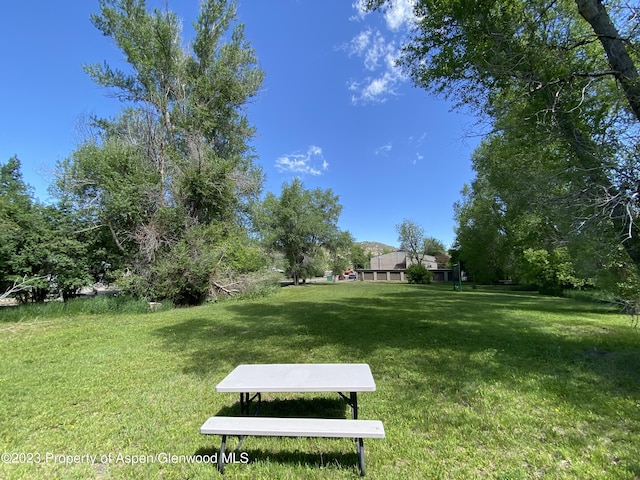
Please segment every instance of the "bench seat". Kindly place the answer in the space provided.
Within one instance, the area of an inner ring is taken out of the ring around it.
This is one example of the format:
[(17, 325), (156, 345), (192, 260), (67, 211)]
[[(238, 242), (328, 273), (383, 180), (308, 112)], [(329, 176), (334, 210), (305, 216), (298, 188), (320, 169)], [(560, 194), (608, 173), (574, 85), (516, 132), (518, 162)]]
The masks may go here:
[(378, 420), (355, 420), (345, 419), (253, 417), (233, 417), (215, 416), (209, 418), (202, 426), (200, 430), (201, 434), (222, 435), (222, 444), (218, 461), (218, 470), (224, 473), (224, 452), (227, 435), (236, 436), (311, 437), (340, 438), (352, 438), (357, 439), (357, 451), (361, 475), (365, 475), (363, 438), (384, 438), (385, 434), (382, 422)]
[(201, 434), (211, 434), (239, 436), (272, 436), (295, 437), (364, 438), (384, 438), (385, 434), (382, 422), (377, 420), (358, 420), (311, 418), (285, 418), (263, 417), (228, 417), (216, 416), (208, 419), (201, 427)]

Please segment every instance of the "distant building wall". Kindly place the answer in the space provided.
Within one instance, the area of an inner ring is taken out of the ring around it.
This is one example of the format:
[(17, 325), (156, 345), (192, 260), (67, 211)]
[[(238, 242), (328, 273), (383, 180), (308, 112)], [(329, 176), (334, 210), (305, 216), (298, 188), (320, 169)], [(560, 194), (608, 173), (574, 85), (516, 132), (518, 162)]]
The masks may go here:
[[(412, 264), (417, 262), (408, 257), (407, 253), (404, 251), (398, 251), (372, 257), (370, 261), (370, 270), (404, 270)], [(437, 269), (438, 265), (436, 257), (427, 255), (423, 259), (422, 264), (428, 269)]]
[(406, 280), (405, 270), (396, 270), (392, 269), (386, 270), (379, 270), (369, 269), (367, 270), (359, 270), (355, 273), (357, 273), (358, 280), (365, 281), (386, 281), (405, 282)]
[[(379, 281), (402, 282), (407, 281), (406, 274), (406, 268), (412, 264), (417, 262), (411, 260), (404, 251), (397, 251), (372, 257), (370, 263), (370, 269), (362, 269), (357, 271), (357, 279), (364, 281)], [(433, 281), (440, 282), (445, 282), (452, 281), (451, 270), (444, 268), (438, 268), (438, 263), (436, 257), (432, 256), (424, 256), (422, 264), (433, 273)]]
[[(357, 279), (363, 281), (379, 281), (400, 282), (404, 282), (408, 281), (406, 275), (406, 270), (394, 270), (390, 269), (386, 270), (366, 269), (356, 270)], [(451, 282), (453, 278), (451, 269), (436, 269), (431, 271), (433, 276), (432, 279), (433, 282)]]
[(449, 282), (453, 281), (453, 275), (451, 269), (437, 269), (435, 270), (431, 270), (433, 276), (432, 279), (435, 282)]
[[(422, 264), (429, 270), (437, 269), (438, 268), (438, 264), (436, 258), (433, 256), (426, 255), (422, 260)], [(417, 264), (417, 261), (412, 260), (411, 258), (407, 258), (407, 267), (413, 264)]]
[(406, 252), (402, 251), (397, 251), (372, 257), (370, 261), (370, 270), (391, 270), (406, 269)]

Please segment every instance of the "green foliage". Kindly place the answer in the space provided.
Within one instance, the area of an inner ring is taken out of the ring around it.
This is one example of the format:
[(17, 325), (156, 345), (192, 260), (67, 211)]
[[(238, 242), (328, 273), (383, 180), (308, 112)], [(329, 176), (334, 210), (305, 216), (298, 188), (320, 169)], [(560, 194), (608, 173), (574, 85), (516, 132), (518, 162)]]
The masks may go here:
[(205, 253), (208, 245), (199, 238), (189, 238), (180, 241), (152, 264), (149, 274), (144, 277), (148, 292), (147, 296), (152, 300), (159, 301), (167, 299), (179, 306), (197, 305), (203, 303), (209, 293), (210, 277), (215, 265), (215, 259), (212, 254)]
[(457, 222), (456, 233), (457, 248), (456, 253), (456, 262), (462, 262), (470, 279), (476, 283), (489, 284), (504, 278), (507, 278), (515, 273), (510, 268), (510, 256), (513, 250), (508, 247), (510, 238), (505, 227), (505, 214), (498, 200), (480, 179), (474, 181), (474, 189), (466, 185), (462, 191), (463, 199), (454, 205), (455, 217)]
[(432, 274), (425, 266), (418, 264), (413, 264), (406, 268), (406, 276), (409, 284), (430, 284), (432, 279)]
[(281, 288), (282, 274), (272, 270), (266, 269), (253, 272), (240, 276), (238, 285), (241, 289), (240, 293), (236, 296), (232, 297), (226, 297), (240, 300), (249, 299), (265, 298), (280, 292)]
[(37, 218), (29, 189), (22, 179), (22, 175), (20, 171), (20, 162), (17, 157), (13, 157), (0, 167), (0, 280), (3, 292), (14, 275), (24, 274), (29, 275), (25, 265), (22, 269), (20, 264), (24, 264), (25, 260), (19, 256), (26, 255), (27, 245), (31, 243), (28, 238), (37, 224)]
[(279, 199), (271, 193), (267, 194), (261, 205), (257, 206), (255, 213), (256, 223), (265, 245), (270, 249), (282, 253), (287, 263), (286, 271), (297, 284), (300, 279), (309, 278), (324, 269), (315, 262), (321, 251), (321, 247), (325, 247), (336, 254), (350, 245), (351, 240), (349, 235), (339, 231), (337, 223), (341, 209), (337, 198), (331, 190), (307, 190), (299, 179), (295, 179), (289, 184), (284, 184)]
[[(636, 264), (640, 261), (638, 245), (638, 139), (640, 135), (640, 89), (637, 52), (640, 36), (633, 19), (633, 7), (622, 3), (592, 0), (473, 2), (466, 0), (435, 1), (419, 0), (413, 5), (417, 23), (403, 49), (400, 63), (416, 85), (446, 96), (480, 115), (490, 131), (474, 154), (473, 166), (478, 176), (455, 211), (459, 224), (457, 242), (461, 258), (474, 281), (490, 281), (515, 275), (518, 263), (528, 264), (533, 252), (549, 251), (549, 257), (536, 257), (537, 262), (549, 261), (555, 274), (525, 271), (555, 291), (562, 284), (572, 285), (594, 274), (594, 267), (611, 264), (618, 246), (623, 246)], [(557, 245), (567, 246), (572, 265), (581, 271), (562, 273), (564, 261), (552, 258)], [(372, 0), (366, 3), (369, 8), (393, 8), (390, 0)]]
[(566, 289), (582, 287), (587, 283), (585, 279), (579, 277), (575, 272), (568, 249), (564, 247), (554, 249), (550, 252), (543, 249), (526, 249), (523, 253), (522, 277), (525, 281), (537, 286), (540, 292), (544, 294), (559, 295)]
[(201, 3), (193, 40), (188, 48), (182, 39), (182, 21), (168, 9), (148, 11), (143, 0), (100, 0), (100, 13), (92, 15), (91, 21), (104, 35), (110, 37), (126, 57), (126, 68), (113, 68), (107, 64), (86, 65), (85, 70), (96, 83), (110, 90), (126, 105), (115, 119), (93, 119), (89, 136), (69, 158), (59, 164), (58, 194), (73, 205), (98, 233), (93, 237), (103, 265), (128, 274), (118, 280), (131, 291), (146, 298), (168, 299), (179, 305), (201, 303), (217, 280), (260, 269), (264, 264), (261, 251), (250, 242), (240, 226), (246, 224), (248, 205), (260, 192), (263, 180), (261, 169), (253, 164), (253, 153), (248, 141), (255, 134), (244, 112), (245, 103), (257, 93), (263, 77), (252, 48), (244, 38), (243, 26), (236, 23), (235, 4), (225, 0), (206, 0)]
[(439, 240), (434, 237), (424, 237), (424, 250), (427, 255), (434, 256), (446, 254), (446, 249), (443, 242)]
[[(328, 269), (335, 273), (333, 275), (338, 275), (342, 273), (352, 265), (350, 257), (351, 250), (354, 244), (352, 236), (349, 232), (341, 232), (325, 244), (329, 258)], [(325, 269), (318, 274), (318, 276), (322, 276)]]
[(617, 303), (625, 313), (631, 316), (637, 327), (640, 319), (640, 274), (637, 263), (630, 258), (626, 249), (619, 247), (609, 258), (609, 263), (605, 264), (602, 268), (598, 270), (597, 286), (607, 292), (613, 297), (612, 302)]
[(81, 288), (92, 284), (95, 280), (91, 273), (88, 252), (90, 245), (82, 235), (78, 233), (82, 226), (72, 212), (65, 210), (62, 205), (57, 207), (49, 206), (44, 208), (42, 217), (46, 227), (45, 241), (48, 251), (46, 263), (42, 268), (48, 271), (55, 286), (56, 291), (66, 300), (76, 295)]
[(368, 269), (370, 266), (370, 256), (361, 245), (353, 244), (351, 248), (350, 256), (351, 264), (354, 269)]
[[(180, 241), (158, 254), (149, 268), (144, 274), (129, 273), (122, 276), (118, 282), (121, 288), (138, 296), (154, 301), (168, 300), (178, 306), (197, 305), (202, 303), (210, 296), (226, 290), (241, 294), (250, 293), (254, 288), (254, 282), (238, 280), (252, 273), (264, 270), (267, 264), (266, 258), (255, 241), (248, 238), (242, 229), (228, 229), (215, 225), (207, 227), (202, 226), (189, 229)], [(234, 288), (226, 289), (227, 284), (233, 284)]]
[(406, 219), (396, 226), (396, 230), (398, 234), (398, 240), (400, 243), (400, 249), (406, 251), (411, 259), (416, 261), (421, 266), (423, 262), (423, 259), (426, 254), (423, 249), (424, 241), (424, 229), (410, 220)]
[(56, 206), (43, 206), (33, 200), (29, 188), (22, 180), (19, 160), (14, 157), (0, 170), (0, 222), (4, 227), (0, 236), (0, 286), (2, 293), (11, 289), (13, 296), (23, 303), (30, 301), (43, 301), (50, 295), (61, 295), (65, 299), (71, 298), (82, 287), (92, 283), (93, 278), (90, 274), (90, 266), (87, 260), (87, 244), (81, 234), (82, 224), (81, 220), (62, 205)]

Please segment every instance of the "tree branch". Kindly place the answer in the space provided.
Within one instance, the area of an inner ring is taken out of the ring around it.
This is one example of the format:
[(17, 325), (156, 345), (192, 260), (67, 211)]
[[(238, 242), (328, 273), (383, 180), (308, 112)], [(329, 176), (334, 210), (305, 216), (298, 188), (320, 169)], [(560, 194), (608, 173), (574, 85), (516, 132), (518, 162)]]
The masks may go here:
[(627, 52), (624, 40), (620, 36), (605, 7), (600, 0), (576, 0), (579, 13), (591, 26), (603, 46), (610, 65), (615, 72), (618, 79), (636, 119), (640, 122), (640, 84), (638, 71), (633, 61)]

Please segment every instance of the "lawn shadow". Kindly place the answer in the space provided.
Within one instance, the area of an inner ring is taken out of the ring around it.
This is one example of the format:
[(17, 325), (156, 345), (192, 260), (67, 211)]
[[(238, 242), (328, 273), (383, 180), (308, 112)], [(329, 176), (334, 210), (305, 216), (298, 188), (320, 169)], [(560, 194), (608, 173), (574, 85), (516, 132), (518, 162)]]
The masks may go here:
[[(307, 438), (297, 439), (295, 451), (284, 449), (264, 449), (254, 447), (269, 441), (262, 437), (255, 437), (247, 436), (240, 443), (229, 440), (227, 453), (236, 451), (230, 458), (230, 463), (252, 463), (258, 461), (275, 462), (281, 464), (305, 465), (320, 468), (334, 465), (343, 468), (347, 466), (358, 468), (357, 455), (353, 446), (353, 452), (349, 453), (338, 450), (324, 450), (318, 453), (307, 453), (310, 448), (317, 448), (317, 442), (314, 447), (310, 446)], [(251, 415), (257, 415), (262, 417), (319, 418), (326, 418), (345, 419), (351, 414), (344, 400), (337, 396), (333, 398), (325, 397), (303, 398), (272, 398), (274, 395), (263, 395), (262, 401), (258, 404), (252, 406)], [(239, 401), (231, 405), (222, 407), (215, 416), (240, 416), (240, 405)], [(216, 459), (219, 454), (219, 450), (208, 447), (204, 447), (197, 450), (194, 454)], [(332, 441), (340, 441), (345, 444), (353, 445), (353, 440), (337, 439), (323, 439), (322, 446)], [(246, 450), (247, 444), (255, 446)], [(219, 435), (217, 441), (219, 446), (221, 441)], [(231, 466), (231, 468), (242, 468)]]
[[(221, 305), (232, 314), (233, 321), (220, 321), (200, 316), (157, 330), (171, 348), (178, 349), (185, 355), (184, 373), (215, 376), (220, 380), (237, 365), (243, 363), (363, 362), (370, 364), (377, 381), (392, 376), (405, 375), (397, 365), (404, 365), (413, 382), (421, 382), (423, 388), (455, 393), (482, 382), (508, 382), (532, 375), (545, 378), (534, 388), (546, 388), (553, 395), (574, 401), (587, 409), (592, 402), (578, 391), (569, 393), (562, 380), (577, 370), (596, 385), (601, 395), (640, 396), (640, 353), (632, 330), (627, 338), (611, 334), (608, 327), (600, 327), (580, 316), (599, 311), (598, 306), (562, 299), (547, 298), (534, 294), (447, 292), (408, 285), (400, 290), (394, 288), (371, 297), (355, 295), (331, 298), (325, 295), (286, 302), (286, 307), (276, 302), (243, 302)], [(571, 327), (585, 330), (579, 333), (551, 328), (530, 313), (572, 315), (576, 320)], [(405, 389), (398, 394), (412, 396), (413, 389)], [(433, 378), (439, 378), (441, 383), (434, 387), (431, 383)], [(592, 351), (616, 353), (592, 355)], [(319, 287), (312, 285), (305, 288), (320, 291)], [(611, 380), (611, 372), (616, 371), (616, 380)]]
[[(257, 399), (252, 402), (250, 411), (251, 415), (256, 415), (266, 417), (320, 418), (328, 418), (343, 419), (349, 416), (350, 412), (345, 401), (336, 394), (335, 398), (314, 396), (313, 398), (274, 398), (275, 395), (283, 395), (281, 394), (262, 394), (262, 400), (258, 403)], [(216, 416), (241, 416), (240, 403), (241, 402), (237, 401), (231, 405), (222, 407), (216, 414)]]
[[(338, 468), (342, 469), (349, 468), (357, 472), (359, 468), (357, 455), (353, 446), (353, 452), (347, 452), (347, 445), (344, 450), (332, 449), (313, 453), (306, 451), (303, 442), (308, 444), (309, 440), (304, 438), (300, 439), (295, 443), (300, 445), (294, 451), (290, 450), (261, 448), (257, 447), (245, 449), (247, 443), (255, 445), (270, 441), (267, 439), (256, 437), (245, 437), (239, 451), (233, 451), (237, 447), (231, 443), (227, 453), (231, 462), (225, 465), (225, 473), (231, 474), (249, 464), (260, 462), (273, 463), (284, 465), (295, 465), (308, 466), (312, 468)], [(219, 448), (209, 447), (201, 447), (193, 454), (217, 460), (219, 453)], [(347, 440), (343, 439), (323, 439), (327, 441), (340, 442), (344, 444)], [(213, 464), (211, 468), (216, 468)]]

